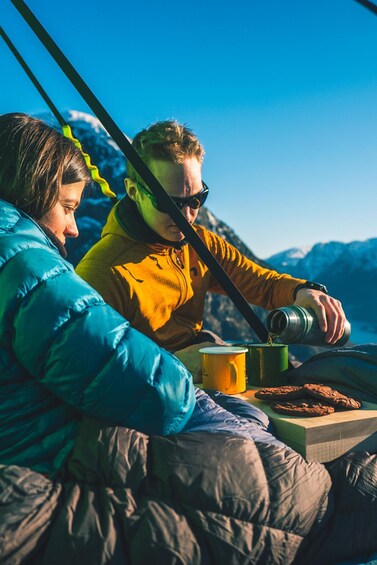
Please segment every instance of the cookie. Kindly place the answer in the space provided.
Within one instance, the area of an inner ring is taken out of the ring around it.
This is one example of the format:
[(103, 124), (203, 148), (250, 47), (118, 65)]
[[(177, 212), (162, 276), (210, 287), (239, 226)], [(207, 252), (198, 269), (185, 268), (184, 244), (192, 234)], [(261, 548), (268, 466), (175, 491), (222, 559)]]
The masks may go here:
[(335, 412), (335, 407), (325, 403), (323, 403), (313, 398), (311, 398), (298, 400), (272, 402), (271, 407), (277, 413), (286, 415), (295, 416), (313, 417), (326, 415)]
[(263, 400), (268, 402), (269, 401), (284, 399), (292, 399), (303, 398), (309, 395), (305, 394), (301, 386), (281, 386), (277, 387), (262, 388), (255, 393), (255, 398)]
[(339, 409), (348, 410), (353, 410), (361, 408), (361, 403), (353, 398), (349, 397), (326, 385), (318, 384), (304, 384), (302, 388), (306, 391), (305, 392), (314, 398), (319, 399)]

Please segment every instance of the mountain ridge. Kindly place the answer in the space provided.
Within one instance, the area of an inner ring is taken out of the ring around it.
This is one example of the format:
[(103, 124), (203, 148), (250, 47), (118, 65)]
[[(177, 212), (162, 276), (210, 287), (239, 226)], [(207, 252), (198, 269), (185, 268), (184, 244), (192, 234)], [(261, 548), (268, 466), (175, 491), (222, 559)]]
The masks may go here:
[(294, 248), (279, 253), (268, 258), (268, 262), (279, 272), (287, 272), (293, 276), (297, 276), (323, 283), (327, 286), (329, 293), (340, 300), (348, 318), (362, 330), (375, 335), (374, 341), (377, 341), (377, 296), (375, 290), (377, 286), (377, 238), (371, 238), (363, 241), (354, 240), (349, 243), (335, 242), (319, 243), (311, 247), (308, 252), (300, 257), (298, 251), (295, 255)]
[[(246, 256), (262, 266), (311, 280), (317, 280), (327, 285), (332, 295), (340, 299), (344, 305), (347, 315), (351, 322), (353, 318), (364, 324), (376, 334), (377, 342), (377, 295), (374, 299), (373, 288), (377, 288), (377, 238), (361, 242), (352, 242), (352, 245), (338, 242), (321, 243), (303, 248), (293, 248), (275, 255), (265, 260), (258, 258), (246, 244), (240, 239), (232, 228), (220, 220), (204, 206), (198, 214), (198, 222), (230, 242)], [(81, 112), (71, 111), (63, 116), (72, 127), (73, 135), (79, 139), (85, 151), (91, 156), (91, 160), (99, 169), (101, 176), (107, 179), (112, 190), (121, 198), (124, 194), (123, 180), (126, 173), (126, 158), (96, 118)], [(98, 185), (94, 185), (86, 194), (77, 213), (77, 222), (81, 237), (67, 241), (69, 260), (75, 265), (100, 237), (102, 229), (113, 203), (103, 195)], [(214, 294), (208, 296), (205, 309), (205, 326), (228, 340), (259, 341), (247, 323), (228, 297)], [(261, 319), (265, 319), (266, 312), (262, 309), (253, 307)], [(372, 296), (369, 301), (365, 304), (365, 296)], [(306, 348), (306, 346), (293, 346), (299, 348)], [(371, 318), (371, 313), (375, 312), (375, 316)]]
[(377, 269), (377, 237), (367, 239), (362, 241), (354, 240), (348, 243), (333, 241), (322, 243), (318, 243), (311, 246), (296, 247), (285, 250), (271, 256), (265, 260), (281, 273), (285, 269), (289, 269), (290, 274), (296, 276), (300, 275), (309, 279), (328, 269), (329, 264), (333, 264), (339, 259), (343, 261), (348, 257), (357, 261), (358, 265), (369, 270), (373, 270)]

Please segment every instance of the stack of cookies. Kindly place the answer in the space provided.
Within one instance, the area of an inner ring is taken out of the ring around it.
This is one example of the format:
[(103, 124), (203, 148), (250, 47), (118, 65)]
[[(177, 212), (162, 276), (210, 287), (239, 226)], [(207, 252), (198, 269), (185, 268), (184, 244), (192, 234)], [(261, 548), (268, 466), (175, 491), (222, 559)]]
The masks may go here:
[(339, 392), (328, 386), (321, 384), (305, 384), (301, 386), (286, 386), (266, 388), (259, 389), (255, 394), (255, 398), (263, 400), (267, 402), (271, 402), (271, 407), (275, 412), (286, 415), (311, 417), (318, 416), (327, 415), (339, 410), (353, 410), (361, 408), (361, 403), (354, 399)]

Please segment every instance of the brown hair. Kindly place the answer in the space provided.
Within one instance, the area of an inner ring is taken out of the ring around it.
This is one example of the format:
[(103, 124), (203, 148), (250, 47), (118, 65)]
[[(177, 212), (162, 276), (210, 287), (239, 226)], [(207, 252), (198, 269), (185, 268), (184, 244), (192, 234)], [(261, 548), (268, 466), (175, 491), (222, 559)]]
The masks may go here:
[(55, 205), (58, 199), (61, 185), (83, 181), (90, 182), (91, 177), (80, 150), (74, 146), (73, 142), (40, 120), (22, 113), (11, 113), (0, 116), (0, 197), (28, 214), (34, 219), (38, 220)]
[[(174, 120), (175, 121), (160, 121), (153, 124), (149, 127), (140, 131), (134, 138), (132, 144), (145, 163), (149, 165), (151, 160), (160, 160), (178, 164), (188, 157), (196, 157), (200, 163), (204, 160), (204, 149), (195, 134), (190, 129)], [(127, 174), (129, 178), (141, 182), (141, 179), (132, 165), (129, 161), (127, 164)]]

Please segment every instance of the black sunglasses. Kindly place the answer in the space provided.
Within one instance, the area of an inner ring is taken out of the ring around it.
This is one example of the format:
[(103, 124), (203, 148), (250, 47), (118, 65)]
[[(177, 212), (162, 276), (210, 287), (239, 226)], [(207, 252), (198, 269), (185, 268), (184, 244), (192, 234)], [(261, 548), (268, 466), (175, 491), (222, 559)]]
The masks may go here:
[[(180, 198), (181, 197), (171, 197), (171, 198), (179, 209), (181, 210), (186, 206), (196, 210), (203, 206), (207, 198), (209, 190), (208, 186), (202, 180), (202, 190), (193, 196)], [(158, 198), (149, 191), (145, 186), (138, 182), (134, 181), (138, 188), (143, 191), (150, 200), (154, 208), (159, 211), (164, 213), (168, 213), (164, 206), (159, 202)]]

